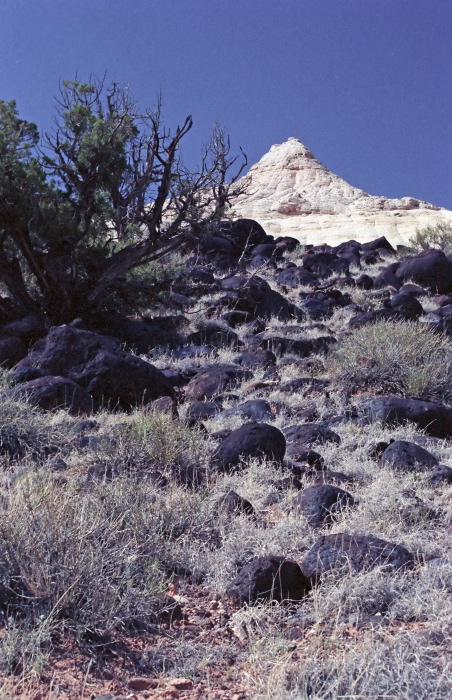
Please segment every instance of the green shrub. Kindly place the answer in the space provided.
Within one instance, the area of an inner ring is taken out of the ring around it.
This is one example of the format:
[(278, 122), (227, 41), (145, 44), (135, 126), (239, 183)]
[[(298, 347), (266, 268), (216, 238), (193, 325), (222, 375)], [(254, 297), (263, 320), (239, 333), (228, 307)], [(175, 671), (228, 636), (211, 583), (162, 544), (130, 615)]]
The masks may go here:
[(420, 251), (432, 248), (440, 249), (447, 255), (452, 253), (452, 225), (444, 222), (439, 222), (436, 224), (427, 226), (417, 230), (415, 235), (410, 240), (411, 245), (418, 251)]
[(447, 402), (452, 402), (452, 343), (444, 336), (433, 332), (427, 325), (420, 323), (381, 321), (354, 331), (344, 339), (330, 361), (331, 369), (340, 383), (350, 388), (352, 392), (369, 389), (378, 390), (383, 393), (394, 393), (407, 397), (429, 399)]

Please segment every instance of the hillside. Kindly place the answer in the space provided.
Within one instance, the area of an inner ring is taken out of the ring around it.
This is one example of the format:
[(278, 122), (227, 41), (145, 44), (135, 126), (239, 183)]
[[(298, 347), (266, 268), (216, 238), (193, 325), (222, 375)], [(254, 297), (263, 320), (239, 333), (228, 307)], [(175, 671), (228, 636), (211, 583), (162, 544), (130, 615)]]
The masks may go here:
[[(197, 248), (165, 260), (175, 272), (167, 310), (138, 320), (112, 313), (51, 328), (32, 315), (0, 326), (0, 353), (4, 371), (0, 406), (1, 500), (0, 658), (2, 698), (133, 698), (325, 700), (340, 697), (388, 697), (445, 700), (451, 696), (452, 568), (451, 530), (452, 436), (452, 263), (439, 249), (399, 257), (387, 239), (305, 248), (290, 238), (275, 239), (253, 220), (223, 221), (215, 236), (206, 236)], [(350, 207), (367, 198), (354, 190)], [(338, 203), (351, 192), (344, 185)]]

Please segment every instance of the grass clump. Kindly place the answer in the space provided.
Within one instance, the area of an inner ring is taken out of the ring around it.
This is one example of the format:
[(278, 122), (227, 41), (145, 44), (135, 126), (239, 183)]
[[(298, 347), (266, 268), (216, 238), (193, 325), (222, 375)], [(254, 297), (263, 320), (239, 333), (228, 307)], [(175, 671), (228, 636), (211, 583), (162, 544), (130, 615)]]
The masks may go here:
[(370, 389), (383, 393), (395, 393), (407, 398), (418, 398), (426, 400), (435, 400), (448, 403), (452, 402), (452, 345), (445, 336), (435, 333), (426, 324), (397, 321), (380, 321), (356, 330), (344, 339), (330, 361), (330, 369), (338, 381), (354, 393), (358, 391)]
[(415, 250), (420, 252), (424, 250), (433, 248), (442, 250), (447, 255), (452, 253), (452, 227), (450, 224), (443, 222), (439, 222), (434, 225), (429, 225), (421, 229), (417, 230), (415, 235), (411, 238), (410, 243)]
[(47, 415), (25, 400), (3, 394), (0, 401), (0, 454), (16, 460), (28, 455), (36, 459), (41, 459), (53, 452), (60, 451), (69, 445), (70, 433), (74, 420), (65, 412), (61, 411), (54, 414)]
[(105, 634), (122, 625), (146, 619), (149, 613), (149, 597), (164, 588), (164, 577), (160, 569), (158, 555), (159, 527), (152, 513), (150, 488), (139, 488), (133, 479), (118, 479), (111, 483), (99, 483), (77, 492), (75, 485), (62, 487), (38, 472), (24, 477), (11, 495), (0, 528), (0, 540), (3, 553), (2, 573), (12, 591), (21, 593), (17, 602), (23, 614), (33, 619), (46, 618), (63, 621), (69, 629)]

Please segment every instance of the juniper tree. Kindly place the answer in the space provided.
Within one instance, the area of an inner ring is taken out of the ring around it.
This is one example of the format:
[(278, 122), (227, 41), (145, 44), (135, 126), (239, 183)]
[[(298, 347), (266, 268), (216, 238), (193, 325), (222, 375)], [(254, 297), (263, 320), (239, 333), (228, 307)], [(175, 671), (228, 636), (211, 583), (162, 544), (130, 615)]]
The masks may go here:
[[(134, 304), (154, 294), (155, 288), (141, 271), (176, 249), (221, 215), (231, 196), (237, 194), (237, 180), (246, 164), (246, 156), (240, 164), (230, 154), (230, 143), (220, 128), (216, 128), (201, 157), (200, 168), (189, 172), (180, 158), (180, 145), (194, 123), (190, 115), (173, 131), (163, 126), (160, 99), (155, 110), (140, 111), (127, 88), (114, 83), (107, 88), (101, 80), (83, 84), (77, 80), (62, 82), (53, 129), (41, 139), (36, 125), (20, 118), (14, 101), (0, 101), (0, 279), (20, 314), (41, 311), (54, 323), (67, 322), (90, 311)], [(231, 178), (230, 171), (235, 163), (238, 171)], [(4, 313), (10, 313), (10, 305), (3, 304)]]

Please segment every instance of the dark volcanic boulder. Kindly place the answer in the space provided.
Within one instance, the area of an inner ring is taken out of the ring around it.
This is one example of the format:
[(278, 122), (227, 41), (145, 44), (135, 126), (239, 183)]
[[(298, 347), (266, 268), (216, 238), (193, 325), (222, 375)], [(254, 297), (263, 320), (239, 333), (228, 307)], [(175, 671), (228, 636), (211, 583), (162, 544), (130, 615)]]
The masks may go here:
[(430, 477), (430, 482), (434, 485), (448, 484), (452, 484), (452, 468), (445, 465), (439, 464), (433, 471)]
[(264, 348), (258, 348), (255, 350), (245, 352), (238, 356), (234, 361), (234, 363), (239, 365), (242, 367), (254, 370), (259, 369), (266, 369), (271, 366), (276, 364), (277, 359), (275, 354), (269, 350)]
[(349, 263), (346, 259), (340, 258), (331, 253), (325, 252), (319, 252), (315, 253), (309, 253), (303, 257), (303, 267), (320, 278), (328, 277), (334, 274), (348, 274), (349, 270)]
[(331, 523), (335, 516), (347, 507), (353, 507), (355, 504), (355, 500), (351, 494), (340, 488), (327, 484), (323, 484), (306, 488), (294, 497), (290, 503), (290, 507), (299, 511), (307, 520), (311, 527), (320, 527), (326, 523)]
[(205, 327), (187, 336), (186, 340), (188, 344), (199, 345), (197, 346), (208, 345), (218, 347), (233, 347), (235, 348), (243, 345), (240, 340), (237, 334), (233, 331), (217, 324), (212, 323), (205, 326)]
[(264, 423), (250, 422), (231, 432), (229, 436), (225, 438), (213, 455), (213, 461), (221, 470), (226, 471), (238, 466), (242, 460), (252, 457), (259, 458), (267, 458), (279, 464), (281, 463), (285, 455), (286, 443), (284, 435), (275, 427)]
[(27, 347), (24, 341), (20, 338), (16, 336), (11, 336), (9, 337), (0, 337), (0, 366), (10, 369), (27, 355)]
[(71, 371), (70, 375), (96, 399), (107, 401), (114, 405), (118, 405), (123, 408), (127, 408), (165, 396), (174, 397), (174, 389), (161, 372), (151, 364), (135, 356), (124, 353), (117, 353), (100, 352), (80, 371)]
[(324, 536), (318, 539), (303, 560), (301, 566), (303, 573), (313, 586), (319, 581), (322, 575), (330, 571), (335, 570), (345, 574), (366, 571), (381, 565), (387, 571), (393, 572), (403, 569), (414, 568), (414, 556), (402, 546), (371, 536), (355, 536), (344, 534), (333, 534)]
[(433, 455), (423, 448), (416, 444), (401, 440), (397, 440), (390, 444), (384, 451), (380, 459), (380, 464), (390, 466), (399, 471), (405, 471), (409, 472), (434, 468), (439, 462)]
[(223, 220), (220, 224), (220, 235), (231, 241), (236, 248), (240, 253), (257, 245), (263, 244), (268, 242), (266, 233), (262, 226), (257, 222), (251, 219), (240, 218), (234, 221), (230, 220)]
[(217, 505), (218, 509), (230, 514), (238, 514), (253, 515), (255, 511), (253, 506), (249, 501), (238, 494), (235, 491), (231, 490), (220, 499)]
[(299, 286), (314, 286), (318, 284), (318, 278), (310, 271), (302, 267), (290, 267), (284, 270), (283, 270), (277, 274), (275, 280), (279, 286), (295, 288)]
[(395, 262), (382, 269), (380, 273), (374, 280), (374, 285), (375, 289), (381, 289), (388, 286), (391, 286), (398, 289), (402, 286), (402, 280), (396, 274), (401, 262)]
[(201, 400), (207, 398), (211, 398), (216, 395), (220, 394), (227, 389), (233, 382), (237, 382), (243, 379), (247, 379), (252, 376), (250, 372), (247, 372), (234, 365), (218, 365), (200, 371), (191, 379), (186, 388), (185, 395), (187, 399)]
[(258, 421), (268, 420), (272, 418), (272, 412), (270, 404), (266, 401), (262, 399), (253, 399), (245, 402), (234, 407), (221, 412), (220, 417), (227, 418), (233, 416), (241, 416), (249, 420)]
[(281, 601), (288, 600), (301, 600), (309, 591), (311, 587), (309, 582), (305, 577), (297, 563), (281, 556), (269, 555), (253, 559), (244, 566), (236, 577), (227, 588), (226, 594), (238, 603), (251, 603), (260, 599)]
[(450, 262), (442, 250), (434, 249), (428, 249), (414, 256), (408, 256), (402, 260), (395, 273), (396, 277), (403, 282), (414, 282), (433, 291), (441, 294), (450, 291), (452, 282), (452, 267)]
[(363, 406), (365, 414), (371, 419), (378, 420), (390, 425), (400, 425), (407, 421), (413, 422), (431, 436), (445, 438), (452, 436), (452, 409), (439, 404), (418, 400), (383, 396), (366, 401)]
[(361, 244), (361, 250), (366, 252), (371, 251), (384, 250), (395, 255), (396, 251), (384, 235), (378, 238), (366, 243)]
[(17, 398), (27, 399), (31, 403), (44, 410), (65, 409), (72, 415), (90, 414), (96, 410), (96, 403), (90, 394), (71, 380), (67, 378), (56, 376), (47, 376), (36, 379), (21, 384), (7, 392), (7, 395)]
[(298, 443), (307, 446), (311, 446), (315, 444), (325, 444), (329, 442), (340, 443), (340, 439), (339, 435), (326, 426), (319, 423), (308, 423), (310, 424), (296, 425), (288, 427), (283, 430), (285, 436), (288, 443)]
[(417, 320), (423, 313), (423, 307), (414, 295), (404, 293), (394, 294), (390, 301), (390, 308), (400, 317), (405, 320)]
[(222, 408), (221, 404), (217, 402), (202, 401), (198, 401), (191, 404), (188, 408), (186, 414), (186, 418), (189, 419), (202, 420), (211, 418), (221, 412)]
[(125, 408), (164, 396), (174, 396), (174, 389), (161, 372), (151, 364), (137, 357), (122, 351), (118, 340), (87, 331), (81, 330), (69, 325), (51, 328), (43, 344), (42, 349), (31, 353), (22, 363), (37, 367), (43, 375), (48, 375), (66, 377), (76, 382), (97, 400), (104, 400)]
[(1, 334), (4, 336), (14, 336), (18, 337), (25, 342), (29, 344), (45, 336), (47, 329), (42, 318), (32, 314), (23, 318), (4, 325), (1, 329)]

